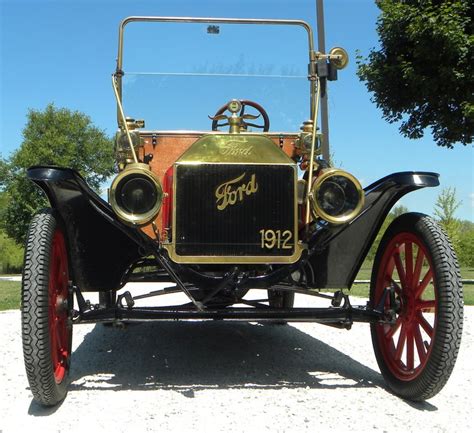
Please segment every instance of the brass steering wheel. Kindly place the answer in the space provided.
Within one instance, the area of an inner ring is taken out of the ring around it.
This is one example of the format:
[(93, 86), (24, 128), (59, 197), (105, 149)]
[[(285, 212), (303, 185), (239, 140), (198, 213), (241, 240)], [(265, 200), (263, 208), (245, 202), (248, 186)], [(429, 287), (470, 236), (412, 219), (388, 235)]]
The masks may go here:
[[(259, 104), (253, 101), (249, 100), (239, 100), (241, 107), (240, 112), (238, 115), (241, 119), (241, 127), (247, 131), (248, 126), (264, 130), (262, 132), (268, 132), (270, 127), (270, 122), (269, 117), (267, 113), (263, 107)], [(244, 118), (245, 110), (246, 106), (254, 108), (260, 115), (256, 117), (262, 116), (263, 121), (263, 125), (253, 124), (255, 123), (247, 122)], [(218, 128), (229, 125), (229, 122), (223, 123), (218, 123), (218, 116), (222, 115), (228, 108), (228, 103), (218, 109), (216, 113), (213, 117), (212, 124), (212, 131), (218, 131)]]

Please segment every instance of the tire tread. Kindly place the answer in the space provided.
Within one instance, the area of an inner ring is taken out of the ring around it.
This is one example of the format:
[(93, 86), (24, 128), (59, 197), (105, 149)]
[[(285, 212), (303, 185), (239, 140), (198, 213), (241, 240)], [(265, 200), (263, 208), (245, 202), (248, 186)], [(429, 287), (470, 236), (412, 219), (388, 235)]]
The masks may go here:
[(35, 400), (42, 405), (49, 406), (55, 405), (65, 397), (67, 391), (66, 378), (58, 385), (55, 381), (51, 357), (49, 329), (49, 315), (48, 311), (49, 299), (49, 270), (52, 239), (57, 225), (56, 219), (51, 209), (45, 209), (36, 214), (31, 221), (26, 239), (22, 280), (21, 308), (22, 337), (24, 362), (29, 384)]
[(403, 398), (416, 401), (421, 401), (431, 398), (441, 391), (450, 377), (456, 361), (461, 342), (463, 318), (463, 292), (459, 267), (456, 255), (445, 232), (436, 222), (426, 215), (417, 213), (407, 213), (394, 220), (383, 237), (376, 255), (371, 282), (371, 301), (373, 300), (378, 263), (386, 245), (395, 234), (404, 231), (412, 231), (422, 238), (430, 252), (434, 271), (434, 278), (436, 282), (438, 306), (437, 321), (430, 358), (422, 373), (416, 378), (409, 382), (401, 381), (394, 377), (385, 365), (383, 356), (377, 346), (378, 344), (375, 332), (376, 325), (372, 325), (372, 339), (378, 364), (385, 379), (392, 390)]

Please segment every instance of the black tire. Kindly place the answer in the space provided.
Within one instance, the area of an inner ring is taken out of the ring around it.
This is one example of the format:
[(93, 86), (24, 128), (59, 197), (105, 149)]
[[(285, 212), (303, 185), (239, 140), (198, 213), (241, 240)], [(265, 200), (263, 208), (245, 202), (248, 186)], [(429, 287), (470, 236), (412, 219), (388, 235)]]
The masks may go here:
[[(269, 306), (273, 308), (285, 309), (292, 308), (294, 304), (295, 293), (293, 292), (286, 291), (268, 290), (268, 298)], [(284, 325), (288, 322), (284, 320), (276, 320), (268, 322), (267, 323), (279, 325)]]
[(24, 359), (27, 376), (34, 399), (41, 405), (54, 406), (66, 397), (72, 342), (72, 328), (71, 313), (73, 299), (68, 287), (69, 273), (66, 242), (63, 230), (53, 212), (48, 209), (40, 212), (34, 216), (30, 224), (26, 240), (22, 283), (21, 306), (22, 335)]
[(393, 392), (403, 398), (415, 401), (421, 401), (433, 397), (444, 387), (454, 367), (461, 341), (463, 317), (463, 298), (461, 280), (458, 262), (447, 235), (432, 219), (425, 215), (416, 213), (407, 213), (395, 219), (384, 234), (377, 252), (372, 273), (370, 295), (370, 304), (375, 307), (379, 302), (384, 288), (392, 284), (395, 289), (395, 296), (390, 300), (388, 296), (384, 307), (396, 310), (396, 325), (371, 324), (372, 341), (376, 358), (381, 372), (386, 382)]

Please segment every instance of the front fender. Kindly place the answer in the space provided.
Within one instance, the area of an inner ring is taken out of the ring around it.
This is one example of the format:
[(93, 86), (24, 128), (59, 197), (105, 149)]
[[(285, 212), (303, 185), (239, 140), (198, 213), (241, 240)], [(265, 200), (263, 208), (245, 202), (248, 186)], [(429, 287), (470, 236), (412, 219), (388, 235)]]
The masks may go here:
[(435, 187), (439, 185), (439, 174), (430, 172), (399, 172), (387, 176), (377, 181), (365, 188), (365, 204), (360, 214), (348, 224), (337, 226), (327, 225), (323, 227), (316, 227), (308, 240), (310, 251), (309, 263), (312, 269), (309, 286), (320, 288), (350, 288), (387, 215), (395, 203), (404, 195), (415, 190), (427, 187)]
[(100, 198), (87, 184), (80, 174), (73, 169), (47, 166), (35, 166), (28, 169), (27, 177), (38, 185), (46, 194), (52, 207), (58, 214), (63, 224), (67, 241), (71, 272), (74, 278), (74, 282), (84, 291), (95, 291), (116, 289), (120, 287), (123, 275), (131, 264), (140, 257), (146, 249), (147, 239), (141, 231), (120, 222), (116, 217), (109, 204)]

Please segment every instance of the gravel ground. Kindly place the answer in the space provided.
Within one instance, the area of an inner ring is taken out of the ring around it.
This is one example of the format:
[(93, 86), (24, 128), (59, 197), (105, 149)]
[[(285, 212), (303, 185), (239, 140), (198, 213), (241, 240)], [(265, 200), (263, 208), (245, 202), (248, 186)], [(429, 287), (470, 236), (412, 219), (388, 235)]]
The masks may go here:
[[(457, 364), (450, 381), (440, 394), (427, 402), (416, 404), (404, 401), (390, 394), (385, 387), (373, 354), (368, 325), (356, 324), (351, 331), (339, 330), (315, 324), (295, 324), (284, 326), (221, 322), (179, 322), (136, 324), (122, 329), (104, 327), (100, 325), (79, 325), (74, 328), (74, 346), (69, 393), (64, 402), (56, 408), (44, 409), (33, 402), (23, 366), (19, 311), (0, 312), (0, 390), (0, 432), (71, 432), (89, 429), (95, 432), (123, 431), (204, 432), (297, 432), (301, 431), (456, 432), (472, 430), (473, 396), (473, 337), (474, 307), (466, 307), (463, 340)], [(307, 298), (297, 298), (298, 306), (308, 305)]]

